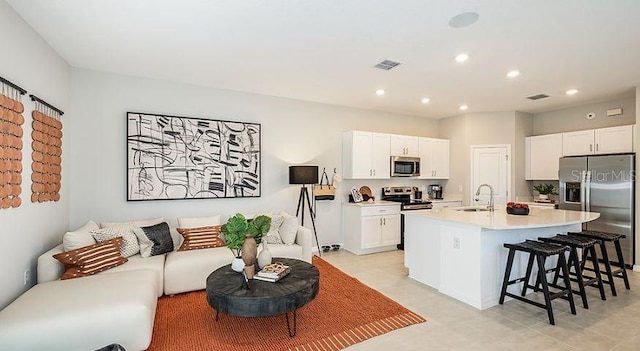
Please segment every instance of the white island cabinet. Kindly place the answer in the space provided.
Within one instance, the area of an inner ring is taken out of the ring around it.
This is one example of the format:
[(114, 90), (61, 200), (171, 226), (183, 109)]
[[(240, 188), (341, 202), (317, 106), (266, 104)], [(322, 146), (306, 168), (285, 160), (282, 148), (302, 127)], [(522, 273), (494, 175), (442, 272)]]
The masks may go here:
[(344, 248), (349, 251), (358, 255), (373, 253), (392, 250), (396, 250), (397, 246), (400, 242), (400, 232), (401, 228), (400, 219), (400, 203), (380, 201), (372, 204), (364, 203), (349, 203), (343, 204), (343, 218)]
[[(409, 270), (409, 277), (432, 287), (445, 294), (479, 309), (486, 309), (498, 303), (507, 257), (508, 250), (503, 247), (503, 243), (515, 243), (540, 237), (550, 237), (560, 233), (580, 231), (582, 223), (594, 220), (601, 216), (597, 213), (536, 208), (530, 208), (530, 214), (526, 216), (508, 215), (502, 207), (494, 212), (466, 212), (461, 208), (445, 208), (430, 210), (405, 211), (405, 265)], [(512, 268), (511, 279), (524, 277), (527, 261), (526, 255), (517, 255)], [(509, 292), (519, 293), (519, 285), (511, 285)]]

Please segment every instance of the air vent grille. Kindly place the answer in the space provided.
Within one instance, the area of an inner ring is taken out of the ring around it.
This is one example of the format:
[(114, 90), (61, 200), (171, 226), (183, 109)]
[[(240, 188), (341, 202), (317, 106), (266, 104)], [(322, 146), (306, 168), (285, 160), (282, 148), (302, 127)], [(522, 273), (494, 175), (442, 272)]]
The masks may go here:
[(544, 94), (535, 94), (537, 95), (528, 96), (527, 99), (533, 100), (537, 100), (547, 98), (551, 96)]
[(391, 70), (391, 69), (396, 67), (402, 63), (390, 60), (384, 60), (373, 67), (385, 70)]

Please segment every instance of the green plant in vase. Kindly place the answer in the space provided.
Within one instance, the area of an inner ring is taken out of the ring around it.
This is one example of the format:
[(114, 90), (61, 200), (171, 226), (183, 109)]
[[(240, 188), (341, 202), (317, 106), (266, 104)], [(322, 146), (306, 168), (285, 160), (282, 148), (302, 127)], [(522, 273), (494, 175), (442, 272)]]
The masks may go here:
[[(232, 268), (237, 271), (241, 271), (244, 266), (251, 266), (255, 261), (255, 257), (257, 254), (257, 244), (261, 242), (263, 235), (269, 231), (271, 224), (271, 218), (264, 215), (257, 216), (251, 221), (247, 220), (242, 214), (239, 213), (229, 219), (226, 224), (222, 226), (222, 233), (224, 234), (226, 245), (234, 254), (235, 258), (232, 264)], [(249, 242), (245, 244), (246, 238), (250, 238)], [(242, 253), (242, 260), (238, 262), (241, 256)], [(242, 261), (242, 268), (240, 266)]]
[(534, 185), (532, 189), (536, 191), (540, 194), (540, 199), (548, 199), (548, 196), (552, 194), (556, 194), (554, 185), (549, 183)]

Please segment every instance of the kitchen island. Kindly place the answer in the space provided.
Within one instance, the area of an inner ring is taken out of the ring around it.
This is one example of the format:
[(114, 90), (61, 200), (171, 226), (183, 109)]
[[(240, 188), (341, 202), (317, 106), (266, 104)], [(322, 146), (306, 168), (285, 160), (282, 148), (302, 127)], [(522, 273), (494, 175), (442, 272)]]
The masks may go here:
[[(494, 212), (484, 211), (474, 211), (470, 208), (449, 208), (402, 212), (405, 216), (405, 265), (409, 270), (409, 277), (434, 288), (444, 294), (457, 299), (479, 309), (485, 309), (498, 304), (508, 251), (503, 247), (503, 243), (515, 243), (540, 237), (550, 237), (560, 233), (580, 231), (582, 223), (594, 220), (601, 216), (597, 213), (560, 210), (541, 208), (531, 208), (529, 215), (508, 215), (503, 207)], [(513, 265), (511, 278), (524, 276), (527, 263), (526, 255), (517, 255)], [(512, 285), (508, 291), (519, 292), (519, 285)], [(549, 266), (555, 263), (550, 261)]]

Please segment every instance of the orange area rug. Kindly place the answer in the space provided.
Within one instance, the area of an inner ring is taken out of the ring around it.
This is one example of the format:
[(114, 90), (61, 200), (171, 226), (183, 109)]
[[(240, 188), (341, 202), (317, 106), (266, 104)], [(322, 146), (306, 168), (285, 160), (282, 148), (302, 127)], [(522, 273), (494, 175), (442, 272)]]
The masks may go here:
[(169, 351), (218, 350), (222, 351), (265, 350), (340, 350), (357, 343), (382, 334), (411, 325), (425, 322), (425, 319), (407, 309), (380, 293), (341, 271), (318, 257), (313, 257), (313, 263), (320, 271), (320, 288), (318, 296), (311, 302), (297, 311), (297, 333), (295, 337), (289, 337), (284, 315), (270, 317), (244, 318), (221, 314), (219, 322), (215, 321), (215, 311), (207, 304), (205, 291), (191, 292), (168, 297), (161, 297), (158, 302), (152, 341), (148, 351)]

